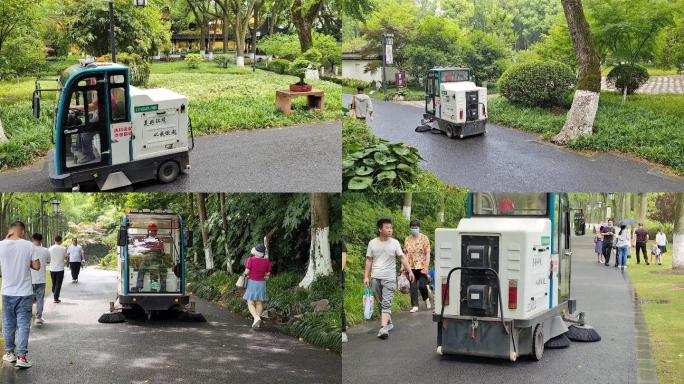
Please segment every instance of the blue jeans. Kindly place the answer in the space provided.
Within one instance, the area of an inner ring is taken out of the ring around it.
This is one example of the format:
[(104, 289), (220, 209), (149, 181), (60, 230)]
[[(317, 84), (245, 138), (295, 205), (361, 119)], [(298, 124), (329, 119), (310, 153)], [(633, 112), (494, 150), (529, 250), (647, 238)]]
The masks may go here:
[[(2, 300), (3, 306), (2, 310), (3, 324), (3, 333), (6, 352), (14, 352), (18, 355), (24, 355), (28, 353), (28, 343), (30, 327), (33, 296), (11, 296), (3, 295)], [(16, 336), (16, 346), (15, 343), (15, 334)]]
[(42, 318), (43, 309), (44, 305), (45, 290), (46, 284), (42, 283), (43, 284), (33, 284), (33, 288), (36, 301), (36, 318)]
[(629, 246), (622, 246), (617, 248), (617, 265), (620, 266), (626, 266), (628, 251), (629, 253)]

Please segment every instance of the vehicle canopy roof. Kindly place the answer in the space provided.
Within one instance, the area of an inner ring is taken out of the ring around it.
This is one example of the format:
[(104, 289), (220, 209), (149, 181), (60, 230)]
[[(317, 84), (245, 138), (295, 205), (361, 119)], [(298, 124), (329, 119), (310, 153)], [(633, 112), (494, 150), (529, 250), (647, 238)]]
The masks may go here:
[(60, 76), (59, 81), (62, 86), (66, 84), (67, 80), (73, 75), (78, 72), (85, 69), (98, 68), (124, 69), (129, 68), (120, 64), (108, 62), (93, 62), (91, 63), (81, 63), (75, 64), (71, 66), (64, 70)]

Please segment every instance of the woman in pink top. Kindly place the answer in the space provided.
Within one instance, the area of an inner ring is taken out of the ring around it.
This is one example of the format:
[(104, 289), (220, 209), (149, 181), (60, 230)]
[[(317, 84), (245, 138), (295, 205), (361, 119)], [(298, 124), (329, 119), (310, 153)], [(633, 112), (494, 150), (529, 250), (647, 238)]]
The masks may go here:
[(263, 244), (259, 244), (251, 250), (251, 255), (246, 262), (244, 275), (248, 277), (248, 281), (246, 290), (243, 299), (247, 301), (248, 308), (254, 319), (252, 326), (255, 329), (261, 326), (262, 322), (260, 315), (263, 311), (263, 302), (268, 301), (266, 289), (266, 280), (270, 276), (271, 268), (271, 264), (268, 258), (264, 258), (266, 249)]

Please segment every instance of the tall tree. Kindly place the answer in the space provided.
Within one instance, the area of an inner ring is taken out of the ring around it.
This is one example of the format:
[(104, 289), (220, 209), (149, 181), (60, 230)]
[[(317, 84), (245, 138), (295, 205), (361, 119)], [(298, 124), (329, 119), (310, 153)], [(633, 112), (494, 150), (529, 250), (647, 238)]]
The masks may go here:
[(646, 193), (640, 193), (639, 195), (640, 199), (639, 208), (638, 221), (643, 224), (646, 219), (647, 212), (648, 208), (648, 194)]
[(233, 273), (232, 267), (233, 261), (230, 256), (230, 252), (228, 240), (228, 220), (226, 210), (225, 193), (219, 193), (220, 211), (224, 241), (223, 241), (226, 258), (226, 267), (228, 273)]
[(590, 28), (584, 13), (581, 0), (561, 0), (564, 12), (576, 54), (578, 66), (578, 80), (571, 107), (567, 115), (565, 124), (561, 130), (552, 140), (560, 144), (566, 144), (582, 136), (588, 136), (592, 134), (594, 121), (598, 107), (601, 85), (600, 59), (593, 42)]
[(4, 129), (2, 124), (2, 120), (0, 118), (0, 144), (8, 142), (8, 140), (5, 134)]
[(200, 226), (202, 238), (203, 247), (205, 256), (205, 269), (210, 270), (214, 269), (214, 258), (213, 258), (211, 245), (209, 239), (207, 225), (207, 214), (206, 205), (207, 193), (198, 193), (197, 195), (199, 214)]
[(234, 19), (233, 23), (236, 43), (236, 63), (238, 67), (244, 67), (245, 40), (249, 25), (249, 22), (253, 15), (255, 6), (257, 4), (257, 0), (229, 0), (229, 5), (231, 8), (234, 15)]
[(408, 220), (410, 220), (411, 216), (412, 203), (413, 193), (411, 192), (405, 192), (404, 195), (402, 210), (403, 216)]
[(673, 269), (684, 270), (684, 193), (676, 193), (676, 213), (674, 227), (672, 252), (673, 256), (672, 265)]
[(300, 287), (309, 288), (310, 286), (317, 277), (329, 275), (333, 272), (332, 267), (329, 238), (330, 224), (330, 211), (329, 196), (325, 193), (311, 193), (309, 199), (311, 224), (310, 225), (310, 235), (311, 239), (310, 246), (309, 259), (307, 271), (303, 279), (299, 284)]

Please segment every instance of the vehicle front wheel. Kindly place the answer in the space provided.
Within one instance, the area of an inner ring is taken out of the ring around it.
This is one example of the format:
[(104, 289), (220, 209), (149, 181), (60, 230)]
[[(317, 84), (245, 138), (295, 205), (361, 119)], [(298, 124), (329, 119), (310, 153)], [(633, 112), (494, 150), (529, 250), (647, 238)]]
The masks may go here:
[(176, 180), (180, 173), (180, 168), (177, 162), (171, 160), (167, 160), (159, 166), (158, 171), (158, 180), (164, 183), (168, 183), (172, 182)]

